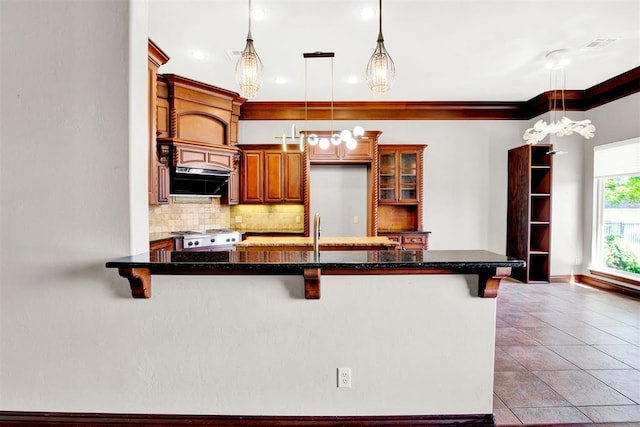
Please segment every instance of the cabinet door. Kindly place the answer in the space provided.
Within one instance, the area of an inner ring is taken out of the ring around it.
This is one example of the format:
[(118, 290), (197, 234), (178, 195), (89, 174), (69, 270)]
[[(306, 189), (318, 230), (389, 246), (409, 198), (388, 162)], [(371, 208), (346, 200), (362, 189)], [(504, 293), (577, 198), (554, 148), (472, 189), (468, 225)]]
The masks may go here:
[(335, 162), (340, 160), (340, 146), (336, 146), (331, 143), (328, 148), (324, 150), (319, 147), (319, 145), (312, 146), (308, 144), (308, 152), (310, 161), (315, 163), (330, 162)]
[(175, 247), (174, 243), (174, 239), (163, 239), (165, 240), (155, 241), (150, 243), (150, 261), (155, 262), (168, 261), (170, 256), (171, 251), (173, 251)]
[(223, 203), (230, 205), (238, 205), (240, 196), (239, 194), (240, 190), (239, 189), (239, 174), (238, 170), (233, 170), (228, 181), (228, 190), (226, 196), (223, 197)]
[(384, 153), (380, 153), (379, 160), (379, 167), (380, 171), (379, 180), (379, 198), (380, 202), (387, 202), (394, 203), (397, 199), (397, 189), (396, 152), (386, 152)]
[(265, 152), (265, 171), (264, 175), (265, 185), (265, 194), (264, 201), (267, 203), (279, 203), (284, 201), (284, 194), (283, 190), (284, 184), (284, 153), (278, 152)]
[(242, 172), (241, 199), (242, 203), (262, 203), (263, 197), (263, 153), (260, 151), (252, 151), (244, 150), (242, 157)]
[(397, 193), (399, 202), (407, 202), (414, 203), (419, 200), (418, 171), (418, 154), (415, 152), (400, 152), (397, 157), (398, 164), (397, 167), (398, 174), (396, 175), (397, 183)]
[(290, 203), (303, 203), (303, 191), (304, 191), (302, 178), (303, 172), (303, 157), (302, 153), (287, 153), (284, 157), (284, 180), (283, 184), (284, 200)]
[(346, 161), (372, 161), (374, 153), (374, 143), (370, 140), (362, 139), (358, 141), (357, 147), (352, 150), (347, 149), (346, 145), (343, 143), (339, 146), (340, 150), (340, 156), (341, 160)]

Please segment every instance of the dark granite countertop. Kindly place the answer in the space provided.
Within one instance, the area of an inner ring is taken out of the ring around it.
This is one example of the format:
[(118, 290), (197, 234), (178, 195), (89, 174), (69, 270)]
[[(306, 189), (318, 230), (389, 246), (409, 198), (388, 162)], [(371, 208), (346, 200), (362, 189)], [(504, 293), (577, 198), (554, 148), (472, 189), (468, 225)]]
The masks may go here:
[(316, 259), (313, 251), (256, 251), (252, 252), (236, 251), (205, 251), (201, 252), (179, 251), (168, 253), (163, 259), (151, 261), (149, 253), (123, 257), (107, 262), (106, 267), (111, 268), (131, 267), (136, 268), (149, 268), (156, 271), (163, 271), (197, 269), (236, 270), (240, 269), (274, 271), (301, 271), (307, 268), (355, 269), (416, 268), (444, 268), (452, 270), (471, 270), (501, 267), (523, 267), (526, 262), (492, 252), (481, 250), (414, 251), (388, 250), (390, 251), (321, 251)]
[(414, 274), (474, 274), (479, 276), (478, 297), (493, 298), (497, 296), (500, 280), (508, 275), (512, 268), (525, 266), (525, 262), (502, 255), (482, 250), (418, 251), (398, 250), (356, 251), (321, 251), (317, 254), (311, 251), (176, 251), (164, 253), (152, 260), (150, 252), (119, 258), (106, 263), (106, 268), (118, 268), (120, 275), (129, 280), (133, 298), (151, 298), (151, 275), (158, 274), (189, 275), (193, 274), (208, 275), (240, 274), (247, 275), (275, 274), (304, 276), (305, 299), (320, 299), (320, 276), (327, 274), (348, 275), (387, 274), (391, 275)]
[(430, 231), (400, 231), (382, 230), (378, 230), (378, 234), (380, 235), (385, 234), (429, 234), (432, 232)]

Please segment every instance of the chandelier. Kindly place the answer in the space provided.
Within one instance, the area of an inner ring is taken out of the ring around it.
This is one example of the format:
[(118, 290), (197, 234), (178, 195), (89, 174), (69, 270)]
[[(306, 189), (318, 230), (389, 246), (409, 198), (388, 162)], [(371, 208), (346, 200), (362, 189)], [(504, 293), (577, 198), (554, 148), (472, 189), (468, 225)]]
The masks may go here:
[[(576, 133), (582, 136), (586, 139), (592, 138), (596, 129), (590, 120), (573, 121), (566, 116), (565, 98), (566, 82), (565, 66), (569, 64), (570, 62), (565, 49), (550, 51), (546, 56), (547, 60), (547, 68), (550, 69), (550, 84), (552, 91), (552, 95), (550, 99), (550, 124), (543, 120), (536, 122), (532, 128), (527, 129), (524, 133), (523, 138), (527, 144), (533, 145), (539, 143), (548, 135), (564, 136)], [(560, 93), (562, 113), (562, 117), (558, 118), (557, 104), (558, 100), (558, 92)], [(559, 88), (558, 79), (562, 79), (562, 87)]]
[[(333, 75), (334, 69), (333, 64), (334, 52), (317, 52), (302, 54), (305, 59), (305, 108), (304, 120), (307, 121), (308, 117), (308, 63), (308, 59), (319, 58), (330, 58), (331, 62), (331, 72), (330, 76), (331, 88), (330, 117), (331, 126), (330, 137), (320, 137), (316, 134), (310, 132), (306, 137), (307, 143), (311, 146), (317, 145), (320, 149), (324, 150), (328, 149), (331, 145), (337, 146), (344, 142), (347, 149), (352, 150), (357, 147), (357, 140), (364, 136), (365, 131), (362, 126), (355, 126), (352, 130), (344, 129), (339, 132), (334, 132), (333, 123), (334, 100), (333, 83)], [(304, 151), (305, 131), (296, 136), (296, 126), (294, 123), (291, 128), (291, 142), (299, 145), (300, 151)], [(287, 136), (284, 132), (281, 137), (283, 151), (287, 151)]]
[(249, 27), (246, 41), (246, 45), (239, 58), (236, 64), (235, 71), (235, 77), (240, 86), (242, 96), (248, 99), (255, 98), (263, 82), (263, 65), (254, 47), (251, 31), (251, 0), (249, 0)]
[(373, 92), (377, 96), (385, 95), (387, 91), (391, 89), (392, 82), (395, 77), (395, 66), (393, 61), (386, 49), (384, 45), (384, 41), (382, 31), (382, 0), (379, 0), (379, 31), (376, 48), (368, 63), (366, 71), (366, 77), (369, 87)]

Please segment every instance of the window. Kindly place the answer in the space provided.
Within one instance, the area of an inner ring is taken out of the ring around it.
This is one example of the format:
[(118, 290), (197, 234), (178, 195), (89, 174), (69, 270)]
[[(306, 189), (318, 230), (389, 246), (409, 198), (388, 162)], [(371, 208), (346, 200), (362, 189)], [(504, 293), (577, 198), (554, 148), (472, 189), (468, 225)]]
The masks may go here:
[(593, 261), (593, 268), (624, 276), (630, 275), (634, 280), (640, 280), (640, 138), (594, 147), (594, 189), (595, 193)]

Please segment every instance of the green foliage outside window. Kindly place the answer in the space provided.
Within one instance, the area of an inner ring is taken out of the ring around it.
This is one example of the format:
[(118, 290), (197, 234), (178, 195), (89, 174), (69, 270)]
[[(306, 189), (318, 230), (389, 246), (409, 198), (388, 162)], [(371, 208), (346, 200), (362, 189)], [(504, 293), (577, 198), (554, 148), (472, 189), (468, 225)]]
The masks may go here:
[[(605, 209), (640, 209), (640, 176), (633, 176), (629, 177), (618, 177), (605, 179), (604, 186)], [(632, 273), (640, 274), (640, 261), (637, 253), (629, 242), (629, 240), (620, 235), (610, 234), (605, 237), (605, 262), (608, 267), (619, 270)]]
[(621, 236), (613, 235), (608, 235), (606, 238), (606, 265), (611, 268), (632, 273), (640, 274), (640, 263), (637, 257), (626, 242), (623, 241)]
[(622, 178), (610, 178), (605, 181), (605, 207), (613, 208), (620, 207), (629, 207), (640, 206), (640, 176), (632, 176), (634, 177)]

